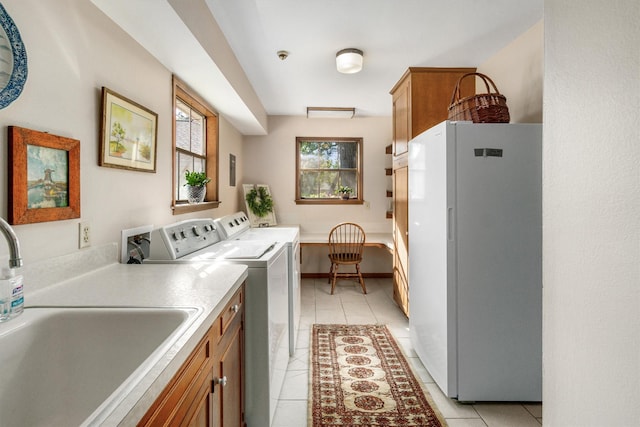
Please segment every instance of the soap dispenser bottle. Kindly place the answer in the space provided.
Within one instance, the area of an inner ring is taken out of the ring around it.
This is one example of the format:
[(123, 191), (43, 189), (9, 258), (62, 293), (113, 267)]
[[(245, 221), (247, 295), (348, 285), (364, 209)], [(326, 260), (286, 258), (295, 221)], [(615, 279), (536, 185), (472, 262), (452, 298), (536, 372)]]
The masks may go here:
[(13, 291), (12, 282), (9, 278), (5, 278), (4, 270), (2, 273), (2, 277), (0, 280), (0, 322), (6, 321), (10, 319), (11, 309), (12, 289)]
[(10, 284), (11, 290), (10, 317), (13, 318), (19, 315), (23, 312), (24, 306), (23, 279), (23, 275), (15, 275), (15, 269), (11, 268), (3, 267), (3, 280), (8, 280)]

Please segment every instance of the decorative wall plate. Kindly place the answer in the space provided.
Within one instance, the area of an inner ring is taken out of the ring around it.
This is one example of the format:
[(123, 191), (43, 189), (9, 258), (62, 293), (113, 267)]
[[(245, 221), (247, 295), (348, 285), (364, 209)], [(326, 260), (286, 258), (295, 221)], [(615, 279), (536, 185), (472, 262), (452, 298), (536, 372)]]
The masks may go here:
[(17, 26), (0, 3), (0, 109), (7, 107), (13, 101), (18, 98), (22, 91), (27, 77), (27, 59), (26, 50), (23, 44)]

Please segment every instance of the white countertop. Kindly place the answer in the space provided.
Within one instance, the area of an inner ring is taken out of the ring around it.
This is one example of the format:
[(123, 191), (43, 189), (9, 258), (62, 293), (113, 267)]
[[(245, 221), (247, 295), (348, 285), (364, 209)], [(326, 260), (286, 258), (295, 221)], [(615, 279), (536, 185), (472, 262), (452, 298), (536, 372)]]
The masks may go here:
[(25, 300), (26, 307), (37, 306), (124, 306), (147, 307), (198, 307), (202, 312), (187, 330), (115, 408), (102, 425), (108, 426), (125, 425), (135, 425), (150, 407), (193, 350), (233, 295), (247, 277), (247, 267), (239, 264), (209, 263), (176, 265), (172, 264), (130, 265), (113, 263), (88, 273), (27, 294)]

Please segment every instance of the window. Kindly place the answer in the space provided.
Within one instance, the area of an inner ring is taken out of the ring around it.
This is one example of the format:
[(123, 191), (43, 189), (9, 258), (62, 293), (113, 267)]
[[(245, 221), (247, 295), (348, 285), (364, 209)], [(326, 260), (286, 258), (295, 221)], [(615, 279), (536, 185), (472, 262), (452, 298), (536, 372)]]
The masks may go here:
[[(218, 117), (206, 103), (186, 85), (174, 76), (173, 82), (174, 92), (174, 101), (173, 164), (173, 190), (172, 203), (174, 214), (184, 213), (213, 208), (219, 206), (218, 195)], [(186, 170), (206, 173), (212, 180), (207, 186), (205, 202), (198, 204), (189, 204), (187, 200), (184, 175)]]
[[(297, 169), (296, 178), (296, 203), (301, 204), (363, 204), (362, 173), (362, 138), (336, 138), (296, 137), (296, 148)], [(338, 190), (342, 187), (348, 187), (352, 190), (348, 199), (343, 199)]]

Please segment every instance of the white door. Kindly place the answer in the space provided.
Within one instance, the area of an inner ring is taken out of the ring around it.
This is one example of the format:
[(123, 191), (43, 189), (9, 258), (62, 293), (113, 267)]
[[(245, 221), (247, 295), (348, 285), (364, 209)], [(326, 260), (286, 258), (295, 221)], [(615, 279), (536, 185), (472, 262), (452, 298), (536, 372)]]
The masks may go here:
[(450, 267), (451, 248), (455, 232), (451, 218), (453, 210), (452, 201), (453, 187), (449, 186), (453, 172), (453, 149), (451, 135), (446, 134), (451, 126), (443, 122), (410, 141), (409, 168), (409, 225), (411, 262), (409, 272), (411, 313), (409, 319), (412, 344), (421, 360), (433, 378), (447, 396), (457, 396), (455, 370), (455, 310), (449, 284), (452, 280)]

